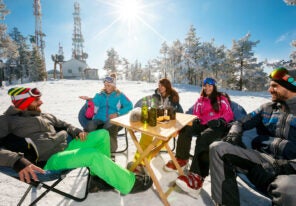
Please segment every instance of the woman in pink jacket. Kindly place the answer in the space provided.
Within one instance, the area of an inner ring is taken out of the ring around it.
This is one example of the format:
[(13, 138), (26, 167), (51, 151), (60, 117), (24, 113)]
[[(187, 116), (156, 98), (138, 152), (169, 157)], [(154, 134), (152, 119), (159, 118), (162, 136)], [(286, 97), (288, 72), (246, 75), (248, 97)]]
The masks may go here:
[[(203, 82), (201, 94), (194, 105), (192, 114), (197, 116), (197, 119), (193, 122), (192, 126), (185, 126), (180, 132), (177, 143), (176, 158), (181, 167), (184, 168), (187, 166), (190, 155), (190, 152), (192, 136), (197, 136), (194, 154), (190, 168), (189, 173), (178, 177), (176, 183), (181, 189), (190, 195), (197, 198), (202, 187), (204, 179), (209, 173), (209, 146), (212, 142), (220, 140), (226, 133), (228, 131), (227, 124), (232, 121), (234, 117), (231, 109), (229, 95), (217, 91), (216, 82), (213, 78), (205, 78)], [(169, 161), (165, 166), (165, 171), (176, 171), (176, 167), (172, 161)]]

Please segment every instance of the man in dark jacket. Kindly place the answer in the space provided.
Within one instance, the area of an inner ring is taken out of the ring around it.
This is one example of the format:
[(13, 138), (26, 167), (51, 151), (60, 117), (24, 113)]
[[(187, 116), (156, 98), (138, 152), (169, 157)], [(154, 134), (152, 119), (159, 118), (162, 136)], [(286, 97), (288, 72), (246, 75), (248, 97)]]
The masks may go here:
[(80, 129), (75, 127), (70, 124), (58, 119), (53, 115), (46, 113), (42, 113), (40, 107), (43, 103), (41, 99), (41, 92), (36, 88), (27, 88), (20, 87), (16, 88), (12, 88), (7, 92), (11, 97), (13, 105), (0, 117), (0, 165), (13, 168), (19, 175), (21, 181), (30, 182), (32, 179), (37, 180), (36, 172), (44, 173), (44, 170), (55, 170), (72, 169), (82, 167), (89, 167), (91, 175), (91, 184), (90, 192), (99, 191), (95, 187), (105, 183), (104, 187), (110, 185), (119, 191), (123, 194), (140, 192), (149, 189), (152, 184), (150, 177), (146, 175), (138, 176), (113, 162), (110, 158), (110, 138), (106, 129), (99, 130), (89, 133), (84, 132)]
[[(256, 110), (250, 113), (240, 121), (233, 124), (228, 134), (224, 139), (226, 141), (216, 142), (210, 145), (210, 160), (211, 183), (212, 196), (215, 202), (220, 205), (240, 205), (239, 194), (236, 179), (236, 172), (244, 173), (255, 186), (260, 191), (271, 198), (273, 205), (281, 205), (290, 206), (295, 205), (296, 199), (295, 191), (296, 187), (296, 85), (294, 71), (289, 71), (284, 68), (276, 68), (270, 75), (270, 85), (268, 90), (272, 98), (272, 102), (264, 104)], [(258, 135), (252, 142), (253, 149), (246, 149), (242, 141), (242, 135), (243, 131), (248, 130), (256, 127)]]

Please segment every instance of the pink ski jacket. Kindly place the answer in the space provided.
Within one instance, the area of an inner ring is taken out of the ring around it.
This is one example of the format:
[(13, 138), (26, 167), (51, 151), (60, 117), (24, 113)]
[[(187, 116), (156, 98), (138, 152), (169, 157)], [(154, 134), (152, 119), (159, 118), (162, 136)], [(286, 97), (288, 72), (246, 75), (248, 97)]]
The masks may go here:
[(219, 112), (216, 113), (212, 107), (210, 100), (208, 97), (199, 97), (195, 103), (194, 106), (193, 111), (193, 115), (196, 115), (200, 120), (200, 124), (205, 125), (211, 120), (222, 118), (228, 123), (228, 122), (232, 121), (234, 117), (230, 104), (228, 100), (225, 96), (218, 97)]

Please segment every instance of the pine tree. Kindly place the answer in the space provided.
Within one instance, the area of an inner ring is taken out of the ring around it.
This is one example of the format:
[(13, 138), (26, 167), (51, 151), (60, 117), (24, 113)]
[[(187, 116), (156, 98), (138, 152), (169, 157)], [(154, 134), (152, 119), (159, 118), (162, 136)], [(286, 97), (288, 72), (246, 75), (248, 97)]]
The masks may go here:
[(198, 73), (200, 72), (198, 66), (198, 52), (200, 48), (200, 44), (199, 39), (196, 35), (196, 29), (191, 25), (187, 34), (187, 36), (185, 39), (184, 47), (185, 51), (184, 58), (184, 64), (182, 65), (187, 65), (184, 67), (186, 74), (187, 72), (187, 78), (189, 82), (187, 83), (192, 84), (197, 84)]
[(118, 53), (113, 49), (115, 48), (111, 48), (111, 49), (107, 51), (107, 59), (105, 60), (104, 69), (108, 73), (115, 73), (117, 72), (117, 68), (120, 63), (121, 63)]
[(230, 59), (231, 63), (238, 74), (239, 84), (239, 88), (238, 89), (242, 91), (243, 89), (244, 79), (244, 75), (250, 70), (254, 69), (258, 67), (257, 58), (254, 57), (254, 54), (252, 50), (254, 46), (255, 46), (261, 41), (250, 41), (251, 34), (247, 33), (243, 38), (237, 41), (233, 39), (233, 44), (231, 49), (229, 51), (228, 56)]
[[(15, 66), (16, 58), (17, 60), (19, 54), (17, 50), (17, 46), (16, 45), (6, 33), (7, 29), (6, 25), (2, 21), (0, 24), (0, 59), (1, 63), (0, 68), (0, 86), (2, 86), (2, 81), (6, 79), (8, 79), (10, 84), (12, 79), (13, 73), (12, 65), (14, 64)], [(0, 15), (0, 19), (1, 21), (5, 19), (6, 15), (7, 15), (11, 12), (10, 11), (6, 9), (6, 5), (4, 4), (2, 0), (0, 0), (0, 9), (1, 7)]]
[(169, 48), (166, 42), (163, 42), (161, 46), (160, 52), (163, 56), (163, 58), (161, 62), (162, 62), (162, 69), (163, 77), (166, 78), (167, 78), (168, 62), (168, 58), (167, 60), (169, 49)]
[(35, 46), (34, 45), (30, 61), (30, 67), (29, 72), (30, 80), (33, 81), (42, 81), (46, 80), (45, 63), (40, 53), (38, 48)]
[(294, 5), (295, 7), (296, 3), (296, 0), (284, 0), (285, 3), (292, 6)]
[(19, 78), (21, 79), (21, 83), (23, 83), (23, 79), (28, 77), (29, 74), (28, 71), (30, 59), (30, 53), (29, 46), (27, 43), (27, 38), (23, 36), (19, 30), (15, 27), (11, 30), (13, 31), (9, 33), (9, 35), (16, 44), (19, 55), (17, 62), (17, 71), (16, 75), (19, 80)]

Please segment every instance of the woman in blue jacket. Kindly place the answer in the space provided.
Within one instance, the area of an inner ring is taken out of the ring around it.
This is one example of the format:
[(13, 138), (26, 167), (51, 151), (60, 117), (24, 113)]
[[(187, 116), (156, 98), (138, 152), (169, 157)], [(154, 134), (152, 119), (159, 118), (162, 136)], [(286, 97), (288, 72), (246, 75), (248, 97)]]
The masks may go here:
[(88, 107), (85, 115), (88, 119), (92, 119), (87, 123), (85, 130), (88, 132), (103, 128), (109, 131), (111, 147), (111, 152), (115, 152), (118, 146), (117, 144), (118, 126), (114, 125), (110, 123), (110, 119), (123, 115), (129, 112), (133, 108), (132, 103), (127, 97), (127, 96), (120, 91), (116, 87), (116, 81), (115, 77), (107, 76), (104, 80), (104, 87), (101, 92), (94, 94), (96, 95), (92, 98), (85, 96), (80, 96), (80, 98), (88, 101)]

